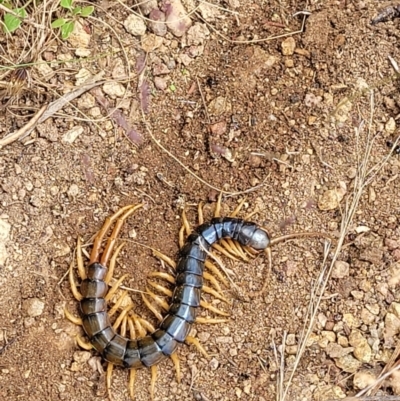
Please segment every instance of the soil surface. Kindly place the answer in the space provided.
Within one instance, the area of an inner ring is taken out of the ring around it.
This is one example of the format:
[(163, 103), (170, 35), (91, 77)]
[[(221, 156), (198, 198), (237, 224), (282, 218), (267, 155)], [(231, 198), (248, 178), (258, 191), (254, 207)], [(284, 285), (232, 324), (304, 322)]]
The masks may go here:
[[(148, 246), (178, 260), (178, 235), (184, 205), (192, 227), (197, 225), (197, 204), (203, 201), (206, 219), (211, 218), (219, 190), (224, 189), (223, 215), (228, 215), (245, 196), (241, 217), (256, 210), (252, 220), (267, 228), (273, 238), (296, 232), (318, 231), (334, 238), (331, 251), (327, 251), (327, 266), (333, 255), (346, 208), (360, 184), (358, 175), (364, 164), (371, 168), (386, 157), (397, 134), (397, 120), (400, 108), (396, 73), (389, 56), (399, 63), (400, 18), (370, 25), (386, 4), (374, 0), (302, 1), (234, 1), (202, 3), (183, 2), (187, 10), (195, 10), (175, 30), (162, 24), (152, 28), (148, 19), (143, 19), (143, 29), (129, 17), (139, 10), (130, 0), (126, 2), (94, 2), (95, 12), (81, 22), (74, 40), (61, 41), (55, 29), (31, 48), (27, 43), (34, 38), (34, 26), (25, 23), (14, 34), (0, 38), (3, 66), (34, 62), (18, 73), (1, 68), (3, 90), (0, 114), (0, 139), (24, 126), (43, 105), (54, 102), (88, 80), (99, 84), (63, 106), (27, 136), (0, 148), (0, 398), (4, 400), (106, 400), (105, 365), (95, 351), (82, 351), (75, 339), (83, 330), (65, 318), (65, 307), (78, 316), (78, 304), (71, 291), (67, 273), (71, 263), (75, 263), (77, 237), (81, 237), (89, 253), (93, 237), (108, 216), (127, 204), (144, 203), (144, 207), (129, 218), (118, 237), (127, 243), (117, 259), (115, 278), (128, 273), (124, 285), (144, 292), (148, 273), (168, 270), (152, 253)], [(400, 329), (400, 221), (399, 157), (395, 152), (366, 185), (324, 291), (304, 352), (298, 362), (286, 397), (281, 400), (319, 400), (338, 399), (354, 395), (378, 376), (395, 350)], [(250, 300), (224, 286), (224, 295), (232, 302), (228, 305), (208, 295), (203, 298), (231, 315), (227, 323), (212, 325), (195, 324), (193, 333), (212, 357), (207, 359), (193, 346), (182, 345), (178, 351), (181, 362), (182, 382), (178, 383), (171, 360), (159, 364), (155, 400), (275, 400), (279, 389), (277, 381), (281, 374), (286, 385), (293, 369), (311, 301), (319, 295), (312, 292), (323, 268), (325, 239), (322, 235), (316, 238), (301, 238), (272, 246), (272, 266), (265, 294)], [(260, 290), (268, 270), (268, 259), (262, 255), (249, 263), (222, 258), (234, 283), (243, 292)], [(126, 369), (115, 368), (110, 394), (115, 401), (129, 400)], [(136, 376), (136, 400), (150, 400), (150, 369), (141, 369)], [(158, 324), (143, 304), (140, 293), (132, 292), (135, 312)], [(394, 378), (383, 383), (377, 394), (400, 394)], [(158, 11), (167, 15), (178, 2), (164, 2)], [(200, 316), (218, 317), (204, 308)]]

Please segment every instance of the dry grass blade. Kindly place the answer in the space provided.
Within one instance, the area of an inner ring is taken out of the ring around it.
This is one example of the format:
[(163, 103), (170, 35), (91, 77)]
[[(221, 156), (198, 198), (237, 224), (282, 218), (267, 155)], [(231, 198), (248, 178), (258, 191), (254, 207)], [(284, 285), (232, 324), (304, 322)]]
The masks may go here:
[(355, 179), (353, 192), (350, 194), (342, 211), (342, 217), (340, 231), (340, 235), (336, 246), (333, 250), (333, 255), (330, 261), (327, 260), (331, 245), (327, 243), (324, 254), (324, 258), (319, 276), (317, 280), (314, 284), (311, 291), (311, 297), (303, 330), (299, 343), (299, 348), (292, 368), (285, 383), (281, 383), (285, 374), (278, 375), (278, 388), (277, 401), (285, 401), (289, 399), (289, 391), (295, 374), (305, 350), (307, 342), (314, 326), (319, 309), (320, 304), (322, 300), (334, 265), (337, 260), (359, 204), (360, 199), (366, 188), (376, 177), (382, 169), (397, 146), (399, 139), (397, 139), (388, 155), (370, 169), (369, 166), (371, 151), (374, 145), (375, 137), (373, 133), (374, 103), (374, 96), (372, 90), (370, 93), (370, 118), (364, 147), (361, 146), (361, 135), (364, 130), (364, 124), (362, 123), (355, 129), (357, 164), (357, 174)]

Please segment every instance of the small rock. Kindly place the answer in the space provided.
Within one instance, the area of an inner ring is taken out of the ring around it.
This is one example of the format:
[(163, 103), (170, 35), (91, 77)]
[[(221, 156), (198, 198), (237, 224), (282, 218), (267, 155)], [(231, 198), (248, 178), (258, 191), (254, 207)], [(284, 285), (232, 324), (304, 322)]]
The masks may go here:
[(157, 9), (153, 9), (148, 17), (152, 20), (148, 22), (149, 26), (149, 29), (156, 35), (162, 37), (166, 35), (167, 31), (167, 27), (165, 23), (165, 19), (166, 19), (165, 13)]
[(78, 136), (82, 134), (84, 130), (85, 129), (81, 126), (75, 126), (64, 134), (62, 137), (62, 142), (71, 144), (74, 143)]
[(353, 348), (351, 347), (345, 348), (336, 343), (332, 342), (327, 345), (326, 350), (327, 355), (332, 358), (341, 358), (353, 352)]
[(336, 108), (332, 117), (335, 121), (338, 124), (342, 124), (346, 122), (349, 119), (353, 104), (350, 100), (349, 98), (345, 97), (344, 98), (340, 100)]
[(161, 78), (163, 77), (156, 76), (154, 79), (154, 84), (156, 88), (162, 91), (166, 90), (168, 86), (168, 83), (166, 78)]
[(351, 294), (355, 299), (359, 300), (362, 300), (364, 297), (364, 292), (355, 290), (353, 290), (352, 292), (351, 290)]
[(393, 393), (396, 395), (400, 395), (400, 372), (397, 370), (391, 374), (389, 381), (388, 379), (388, 384), (392, 389)]
[(146, 16), (150, 14), (152, 10), (156, 9), (158, 5), (157, 2), (157, 0), (141, 0), (139, 4), (140, 9), (143, 14), (144, 15)]
[(146, 27), (145, 23), (142, 18), (137, 16), (133, 14), (130, 14), (127, 19), (123, 22), (125, 28), (128, 32), (134, 36), (140, 36), (144, 35), (146, 31)]
[(292, 36), (287, 38), (281, 43), (282, 51), (282, 53), (284, 56), (288, 56), (293, 55), (296, 47), (295, 39)]
[(395, 336), (399, 333), (400, 329), (400, 320), (395, 314), (391, 313), (387, 313), (385, 317), (385, 324), (384, 335), (385, 341), (392, 341), (394, 336)]
[(388, 312), (393, 313), (396, 317), (400, 319), (400, 303), (394, 302), (392, 302), (388, 309)]
[(365, 308), (363, 308), (360, 315), (361, 319), (364, 324), (369, 325), (373, 324), (375, 321), (376, 317)]
[(361, 390), (367, 387), (376, 381), (377, 377), (371, 372), (367, 371), (359, 371), (361, 372), (356, 372), (353, 379), (353, 383), (356, 388)]
[(6, 243), (8, 242), (9, 238), (9, 234), (11, 229), (11, 225), (9, 223), (2, 219), (0, 219), (0, 266), (4, 266), (6, 261), (8, 257), (8, 253), (6, 249)]
[(335, 362), (336, 366), (343, 370), (345, 372), (350, 373), (354, 373), (359, 370), (360, 366), (361, 367), (362, 363), (353, 357), (353, 356), (349, 354), (335, 360)]
[(365, 305), (366, 307), (372, 314), (377, 315), (379, 314), (380, 310), (379, 305), (377, 304), (367, 304)]
[(24, 301), (22, 306), (26, 313), (31, 317), (35, 317), (40, 316), (43, 312), (45, 306), (44, 302), (37, 298), (32, 298)]
[(345, 322), (350, 329), (354, 328), (358, 328), (360, 325), (360, 323), (357, 318), (355, 318), (353, 314), (348, 313), (343, 315), (343, 322)]
[(197, 23), (196, 23), (189, 29), (186, 36), (187, 38), (187, 43), (190, 47), (191, 46), (203, 45), (205, 41), (209, 36), (210, 32), (205, 24)]
[(399, 248), (400, 244), (400, 241), (398, 240), (387, 238), (386, 238), (384, 242), (385, 244), (388, 248), (391, 251), (396, 249)]
[(106, 82), (103, 86), (102, 88), (104, 92), (112, 98), (114, 99), (118, 97), (123, 97), (125, 93), (126, 89), (125, 88), (121, 83), (117, 82)]
[(332, 278), (335, 278), (339, 279), (350, 276), (349, 275), (349, 269), (350, 265), (347, 263), (343, 261), (336, 261), (333, 268), (332, 273)]
[(73, 357), (74, 361), (81, 364), (86, 363), (91, 357), (92, 356), (90, 352), (86, 351), (76, 351), (75, 353), (74, 351)]
[(323, 328), (325, 328), (326, 322), (327, 324), (328, 319), (324, 313), (320, 312), (317, 317), (318, 321), (322, 327)]
[(142, 36), (141, 45), (142, 49), (147, 53), (153, 52), (155, 50), (161, 46), (163, 42), (163, 38), (156, 35), (152, 33), (147, 34)]
[(288, 334), (286, 340), (286, 345), (287, 345), (291, 346), (296, 345), (296, 339), (295, 334)]
[(227, 125), (225, 121), (222, 121), (211, 125), (210, 128), (211, 133), (214, 135), (220, 136), (224, 134), (226, 134), (225, 133), (227, 129)]
[(320, 197), (318, 203), (318, 205), (319, 209), (325, 211), (332, 210), (336, 209), (339, 205), (344, 196), (344, 192), (339, 189), (331, 189), (333, 190), (328, 190), (323, 193)]
[(360, 254), (359, 258), (360, 260), (369, 262), (375, 265), (379, 265), (381, 262), (383, 258), (383, 250), (382, 248), (374, 247), (368, 247), (361, 251)]
[(217, 359), (216, 358), (212, 358), (209, 363), (209, 365), (211, 369), (211, 370), (215, 370), (219, 367), (219, 363)]
[(208, 110), (211, 115), (218, 116), (224, 113), (228, 113), (231, 112), (232, 108), (231, 104), (225, 97), (221, 96), (219, 96), (211, 101), (208, 106)]
[(218, 8), (209, 3), (205, 2), (201, 2), (198, 7), (198, 9), (201, 15), (205, 21), (210, 22), (214, 22), (217, 17), (218, 17), (220, 13)]
[(87, 33), (83, 26), (79, 21), (75, 21), (74, 28), (73, 32), (70, 34), (67, 40), (70, 43), (72, 47), (77, 48), (88, 48), (91, 39), (91, 35)]
[(165, 0), (165, 7), (166, 21), (167, 27), (171, 32), (174, 36), (180, 37), (185, 34), (192, 24), (192, 22), (180, 0)]
[(53, 245), (55, 249), (53, 257), (59, 257), (68, 255), (71, 251), (71, 250), (67, 243), (64, 242), (60, 240), (57, 240)]
[(74, 184), (71, 184), (70, 188), (68, 189), (67, 194), (71, 197), (76, 197), (79, 193), (79, 189), (78, 185)]
[(372, 355), (372, 351), (370, 346), (367, 341), (359, 331), (355, 330), (353, 331), (352, 331), (349, 337), (349, 341), (351, 346), (355, 348), (353, 353), (356, 358), (361, 362), (365, 363), (369, 363), (371, 359)]
[(393, 117), (390, 117), (388, 121), (386, 122), (385, 127), (385, 131), (389, 134), (393, 134), (395, 132), (396, 128), (396, 123)]

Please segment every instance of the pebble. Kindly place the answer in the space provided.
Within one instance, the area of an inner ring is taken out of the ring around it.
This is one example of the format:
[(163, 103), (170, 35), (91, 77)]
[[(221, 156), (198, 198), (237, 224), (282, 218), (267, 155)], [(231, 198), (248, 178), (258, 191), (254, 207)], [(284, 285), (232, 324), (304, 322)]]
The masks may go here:
[(212, 358), (209, 363), (210, 369), (212, 370), (216, 370), (219, 366), (219, 362), (216, 358)]
[(392, 302), (388, 309), (388, 312), (393, 313), (396, 317), (400, 319), (400, 303), (394, 302)]
[(43, 312), (45, 306), (44, 302), (37, 298), (30, 298), (32, 299), (25, 300), (22, 305), (23, 308), (29, 317), (36, 317), (41, 315)]
[(164, 23), (166, 18), (165, 13), (157, 9), (153, 9), (150, 14), (149, 17), (152, 21), (148, 21), (149, 28), (154, 34), (162, 37), (165, 36), (167, 32), (167, 28), (165, 23)]
[(389, 385), (392, 389), (393, 393), (396, 395), (400, 395), (400, 373), (397, 369), (397, 371), (393, 372), (389, 380)]
[(144, 0), (146, 1), (141, 1), (139, 6), (142, 13), (146, 16), (150, 14), (152, 10), (156, 9), (158, 5), (157, 2), (158, 4), (157, 0)]
[(384, 336), (385, 340), (393, 339), (393, 337), (397, 335), (399, 333), (400, 329), (400, 320), (395, 314), (388, 312), (385, 317), (385, 327)]
[(118, 97), (123, 97), (126, 91), (125, 87), (121, 84), (122, 83), (111, 81), (113, 82), (106, 82), (103, 86), (102, 88), (104, 92), (105, 93), (114, 99)]
[(71, 144), (75, 142), (75, 141), (78, 137), (80, 135), (83, 133), (84, 129), (82, 126), (75, 126), (64, 134), (62, 137), (62, 142)]
[(388, 121), (386, 122), (385, 127), (385, 131), (389, 134), (393, 134), (395, 132), (396, 128), (396, 123), (393, 117), (390, 117)]
[(361, 362), (365, 363), (369, 363), (371, 359), (372, 355), (372, 351), (370, 346), (367, 341), (359, 331), (355, 330), (351, 332), (349, 338), (349, 342), (352, 347), (354, 347), (354, 351), (353, 353), (356, 358)]
[(0, 219), (0, 266), (4, 266), (6, 261), (8, 257), (8, 253), (6, 249), (6, 244), (8, 241), (11, 228), (11, 225), (6, 221), (2, 219)]
[(170, 30), (173, 35), (180, 37), (185, 34), (192, 24), (192, 22), (180, 0), (169, 0), (169, 4), (168, 9), (166, 12), (166, 22), (168, 30)]
[(296, 47), (296, 43), (294, 38), (292, 37), (288, 37), (281, 43), (282, 53), (284, 56), (288, 56), (293, 55)]
[(367, 325), (374, 323), (376, 318), (374, 314), (373, 314), (365, 308), (363, 308), (360, 315), (362, 322)]
[(208, 105), (208, 111), (211, 115), (218, 116), (224, 113), (228, 113), (232, 110), (232, 106), (230, 102), (224, 97), (223, 96), (219, 96), (219, 97), (213, 99)]
[(133, 14), (130, 14), (127, 19), (123, 22), (125, 28), (128, 32), (134, 36), (140, 36), (144, 35), (146, 31), (146, 27), (145, 23), (142, 18), (139, 17)]
[(345, 194), (342, 190), (338, 189), (333, 189), (325, 191), (319, 198), (318, 203), (318, 208), (321, 210), (325, 211), (332, 210), (336, 209), (339, 205)]
[(360, 323), (358, 319), (354, 317), (354, 315), (353, 315), (349, 313), (343, 315), (343, 322), (345, 322), (350, 329), (359, 327), (360, 325)]
[(211, 334), (207, 332), (199, 332), (197, 336), (197, 338), (198, 338), (200, 342), (206, 343), (210, 338)]
[(376, 377), (372, 372), (366, 371), (359, 371), (361, 372), (356, 372), (353, 379), (353, 383), (356, 388), (361, 390), (367, 387), (376, 381)]
[(332, 273), (332, 278), (336, 278), (339, 279), (350, 276), (349, 275), (349, 270), (350, 266), (347, 262), (341, 261), (336, 261), (333, 268)]
[(353, 352), (353, 348), (349, 347), (345, 348), (336, 343), (331, 343), (327, 344), (326, 351), (327, 355), (332, 358), (341, 358)]
[(163, 42), (163, 38), (152, 33), (147, 34), (142, 36), (141, 45), (142, 49), (147, 53), (153, 52), (155, 50), (161, 46)]
[(365, 306), (372, 314), (377, 315), (379, 314), (380, 309), (378, 304), (366, 304)]
[(70, 35), (67, 40), (73, 48), (88, 48), (91, 39), (91, 35), (87, 33), (83, 26), (79, 21), (75, 21), (74, 28), (73, 32)]
[(154, 79), (154, 84), (156, 88), (162, 91), (166, 90), (168, 86), (168, 83), (166, 78), (161, 78), (163, 77), (156, 76)]
[(362, 364), (359, 360), (355, 359), (352, 355), (348, 354), (335, 360), (335, 362), (336, 366), (343, 370), (345, 372), (350, 373), (354, 373), (359, 370)]
[(90, 352), (86, 351), (76, 351), (75, 353), (74, 351), (73, 357), (74, 361), (81, 364), (86, 363), (91, 357), (92, 356)]
[(226, 131), (227, 130), (227, 126), (226, 121), (221, 121), (211, 125), (209, 128), (210, 128), (210, 132), (214, 135), (219, 136), (223, 135)]
[(296, 339), (295, 334), (288, 334), (286, 340), (286, 345), (291, 346), (296, 345)]

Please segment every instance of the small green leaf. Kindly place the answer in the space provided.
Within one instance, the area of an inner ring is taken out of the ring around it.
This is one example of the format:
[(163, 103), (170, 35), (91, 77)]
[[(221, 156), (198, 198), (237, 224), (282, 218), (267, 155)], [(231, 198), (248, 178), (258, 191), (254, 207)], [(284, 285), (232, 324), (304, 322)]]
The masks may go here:
[(81, 14), (82, 10), (82, 7), (78, 6), (76, 7), (74, 7), (72, 11), (72, 14), (75, 15)]
[(70, 10), (72, 7), (73, 0), (61, 0), (60, 3), (60, 4), (62, 7)]
[(72, 32), (74, 28), (74, 21), (68, 21), (66, 24), (61, 27), (61, 36), (63, 40), (68, 39), (68, 38)]
[(172, 83), (169, 87), (169, 88), (171, 92), (175, 92), (177, 89), (175, 85), (173, 84)]
[(67, 20), (63, 18), (60, 18), (52, 22), (51, 27), (54, 28), (59, 28), (66, 24)]
[(82, 12), (81, 13), (82, 17), (87, 17), (93, 13), (94, 11), (94, 7), (92, 6), (89, 6), (82, 8)]
[[(11, 33), (13, 32), (21, 25), (22, 21), (21, 19), (11, 14), (7, 13), (4, 16), (4, 31), (7, 33)], [(19, 15), (22, 18), (26, 18), (27, 14), (24, 8), (16, 8), (12, 10), (15, 14)]]

